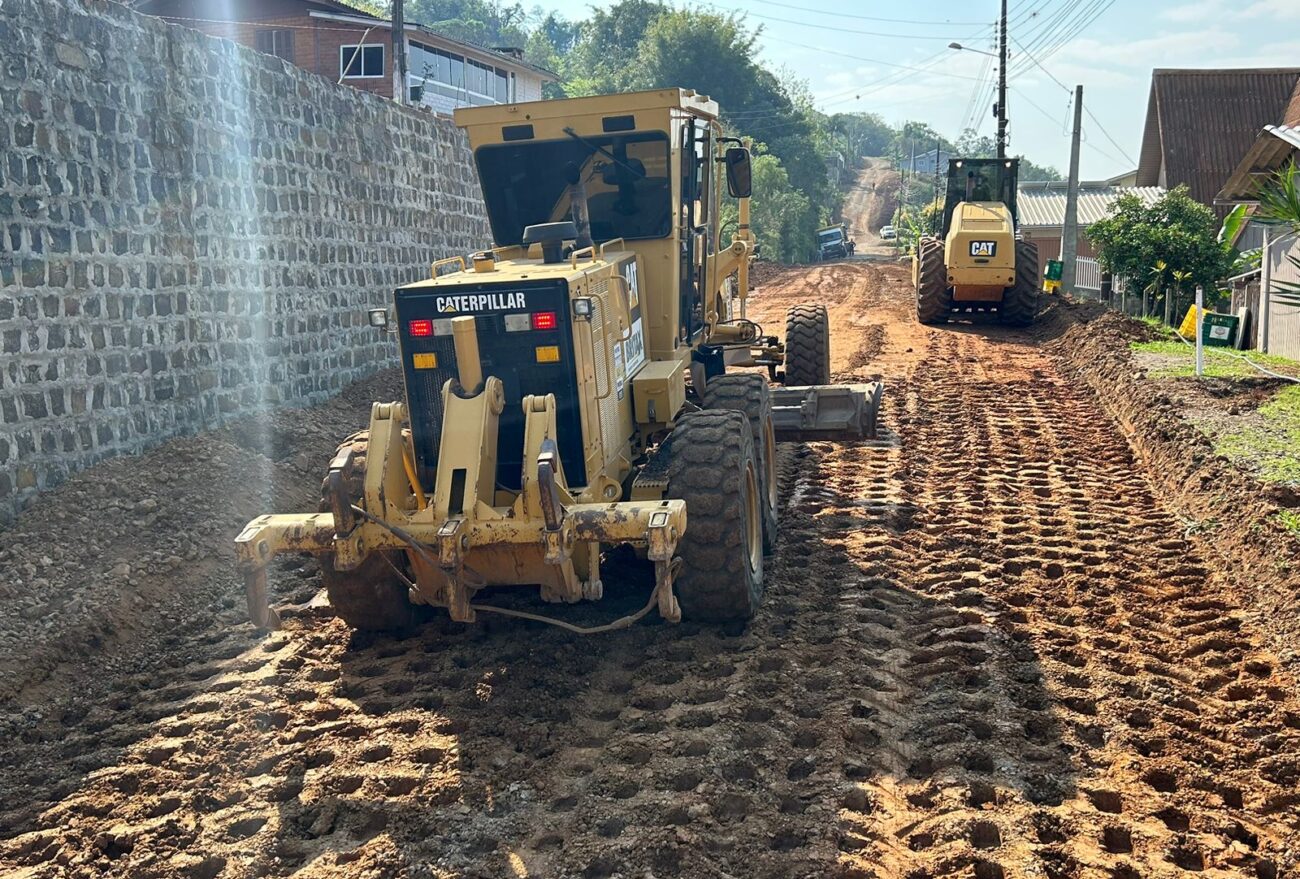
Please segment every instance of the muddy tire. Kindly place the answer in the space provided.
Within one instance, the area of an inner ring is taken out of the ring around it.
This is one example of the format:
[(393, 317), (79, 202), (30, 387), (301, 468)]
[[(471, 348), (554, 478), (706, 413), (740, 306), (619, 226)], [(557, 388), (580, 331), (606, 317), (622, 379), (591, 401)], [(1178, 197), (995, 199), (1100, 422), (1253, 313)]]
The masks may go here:
[(668, 456), (668, 498), (687, 501), (687, 526), (676, 550), (683, 564), (674, 584), (685, 619), (716, 622), (744, 621), (753, 616), (761, 600), (763, 585), (762, 525), (758, 471), (750, 426), (743, 413), (729, 411), (705, 410), (684, 415), (671, 433), (661, 454)]
[(826, 307), (820, 304), (806, 304), (793, 307), (787, 312), (785, 346), (785, 372), (784, 385), (791, 386), (822, 385), (830, 383), (831, 368), (829, 319)]
[(1038, 248), (1036, 244), (1026, 241), (1016, 241), (1016, 281), (1014, 286), (1005, 292), (999, 311), (1002, 322), (1010, 326), (1024, 327), (1032, 324), (1037, 314), (1040, 285), (1040, 266)]
[[(335, 570), (333, 554), (322, 556), (320, 562), (322, 577), (330, 604), (336, 615), (354, 629), (366, 631), (398, 631), (411, 628), (416, 622), (416, 611), (409, 599), (408, 588), (393, 569), (403, 569), (405, 562), (404, 552), (372, 552), (358, 568), (348, 571)], [(361, 431), (347, 438), (336, 450), (336, 454), (352, 449), (351, 466), (344, 476), (348, 495), (356, 505), (364, 507), (364, 481), (369, 438), (368, 431)], [(330, 511), (327, 478), (322, 484), (320, 512)]]
[(928, 240), (920, 243), (918, 255), (919, 263), (916, 288), (917, 314), (918, 320), (924, 324), (940, 324), (949, 321), (952, 309), (952, 293), (947, 284), (947, 274), (944, 259), (944, 245), (942, 241)]
[(708, 381), (702, 396), (705, 409), (711, 410), (730, 410), (742, 413), (750, 424), (760, 482), (764, 553), (769, 554), (774, 550), (778, 532), (779, 485), (776, 464), (776, 446), (772, 410), (771, 393), (766, 380), (758, 374), (732, 374), (714, 378)]

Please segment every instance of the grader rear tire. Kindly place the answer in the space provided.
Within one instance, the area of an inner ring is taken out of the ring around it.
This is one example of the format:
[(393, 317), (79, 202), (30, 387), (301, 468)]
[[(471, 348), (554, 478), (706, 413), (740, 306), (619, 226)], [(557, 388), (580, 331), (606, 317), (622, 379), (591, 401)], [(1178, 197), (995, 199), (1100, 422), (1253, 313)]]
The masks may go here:
[[(321, 557), (321, 572), (330, 604), (336, 615), (354, 629), (365, 631), (398, 631), (411, 628), (417, 622), (415, 606), (410, 602), (408, 588), (394, 571), (394, 566), (400, 568), (406, 562), (402, 552), (371, 552), (358, 568), (348, 571), (335, 570), (333, 554)], [(368, 431), (361, 431), (347, 438), (336, 450), (336, 455), (350, 448), (352, 452), (352, 463), (345, 480), (347, 494), (357, 506), (364, 506), (364, 480), (369, 437)], [(329, 512), (328, 485), (326, 480), (322, 485), (321, 512)]]
[(918, 320), (924, 324), (942, 324), (949, 320), (952, 309), (952, 293), (947, 284), (947, 274), (944, 259), (944, 243), (937, 240), (922, 241), (919, 247), (918, 258), (920, 262), (916, 290)]
[(763, 584), (762, 522), (758, 471), (750, 426), (742, 412), (707, 410), (684, 414), (659, 453), (668, 457), (668, 498), (687, 501), (687, 527), (676, 548), (683, 564), (674, 584), (676, 593), (686, 619), (717, 622), (745, 621), (753, 616), (762, 598)]
[(791, 386), (824, 385), (830, 383), (831, 370), (829, 317), (826, 307), (821, 304), (806, 304), (793, 307), (787, 313), (785, 347), (785, 372), (784, 385)]
[(1038, 307), (1040, 280), (1040, 266), (1038, 248), (1036, 244), (1026, 241), (1016, 241), (1016, 284), (1004, 293), (1003, 301), (999, 311), (1002, 322), (1010, 326), (1023, 327), (1031, 325), (1035, 319)]
[(766, 555), (774, 551), (777, 538), (779, 489), (776, 465), (776, 445), (772, 411), (771, 393), (766, 380), (760, 375), (750, 373), (724, 375), (709, 380), (702, 395), (705, 410), (730, 410), (742, 413), (750, 424), (760, 480), (761, 508), (763, 523), (763, 550)]

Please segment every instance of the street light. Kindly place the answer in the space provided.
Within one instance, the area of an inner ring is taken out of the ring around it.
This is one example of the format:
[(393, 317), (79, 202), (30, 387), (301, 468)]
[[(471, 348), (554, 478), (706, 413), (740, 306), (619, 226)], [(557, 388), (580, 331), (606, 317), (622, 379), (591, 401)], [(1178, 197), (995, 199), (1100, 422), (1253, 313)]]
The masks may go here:
[(985, 51), (965, 46), (957, 42), (951, 42), (948, 47), (948, 48), (961, 51), (961, 50), (974, 52), (996, 58), (999, 57), (994, 53)]

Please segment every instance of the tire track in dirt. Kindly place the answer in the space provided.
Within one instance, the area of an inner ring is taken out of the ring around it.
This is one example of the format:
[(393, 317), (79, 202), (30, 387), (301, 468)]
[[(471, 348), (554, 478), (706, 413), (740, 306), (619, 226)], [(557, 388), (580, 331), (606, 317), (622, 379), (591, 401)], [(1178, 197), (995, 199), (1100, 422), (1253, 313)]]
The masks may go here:
[[(466, 627), (437, 619), (407, 639), (353, 637), (304, 587), (318, 582), (312, 566), (287, 559), (274, 579), (297, 583), (284, 631), (263, 639), (244, 625), (167, 639), (149, 670), (89, 672), (89, 697), (75, 712), (36, 702), (0, 748), (0, 870), (28, 876), (252, 877), (332, 875), (606, 877), (1124, 877), (1293, 875), (1300, 807), (1300, 711), (1295, 688), (1242, 613), (1231, 579), (1157, 499), (1117, 430), (1026, 334), (986, 327), (916, 325), (903, 267), (857, 263), (787, 270), (755, 294), (750, 315), (776, 330), (787, 305), (822, 300), (831, 308), (836, 378), (886, 378), (885, 432), (877, 442), (782, 444), (782, 533), (760, 615), (744, 630), (654, 623), (586, 640), (534, 624), (490, 619)], [(606, 602), (560, 609), (578, 623), (600, 621), (640, 605), (650, 585), (645, 567), (623, 559), (608, 569)]]

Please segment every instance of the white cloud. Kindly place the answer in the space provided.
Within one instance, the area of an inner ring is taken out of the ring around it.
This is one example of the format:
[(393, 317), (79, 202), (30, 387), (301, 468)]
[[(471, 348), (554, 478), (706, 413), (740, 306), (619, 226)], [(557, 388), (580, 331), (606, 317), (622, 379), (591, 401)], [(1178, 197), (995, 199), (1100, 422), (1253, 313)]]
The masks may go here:
[(1300, 19), (1300, 3), (1295, 0), (1257, 0), (1238, 14), (1243, 18), (1266, 18), (1276, 20), (1293, 20)]
[(1159, 13), (1163, 19), (1180, 22), (1197, 22), (1233, 14), (1239, 8), (1239, 4), (1232, 3), (1227, 0), (1200, 0), (1200, 2), (1176, 5)]
[(1104, 41), (1093, 38), (1076, 39), (1063, 47), (1057, 57), (1067, 61), (1072, 59), (1091, 69), (1104, 70), (1111, 66), (1141, 69), (1173, 67), (1219, 66), (1218, 59), (1224, 51), (1235, 49), (1242, 43), (1237, 35), (1216, 30), (1196, 30), (1169, 33), (1127, 41), (1113, 40)]

